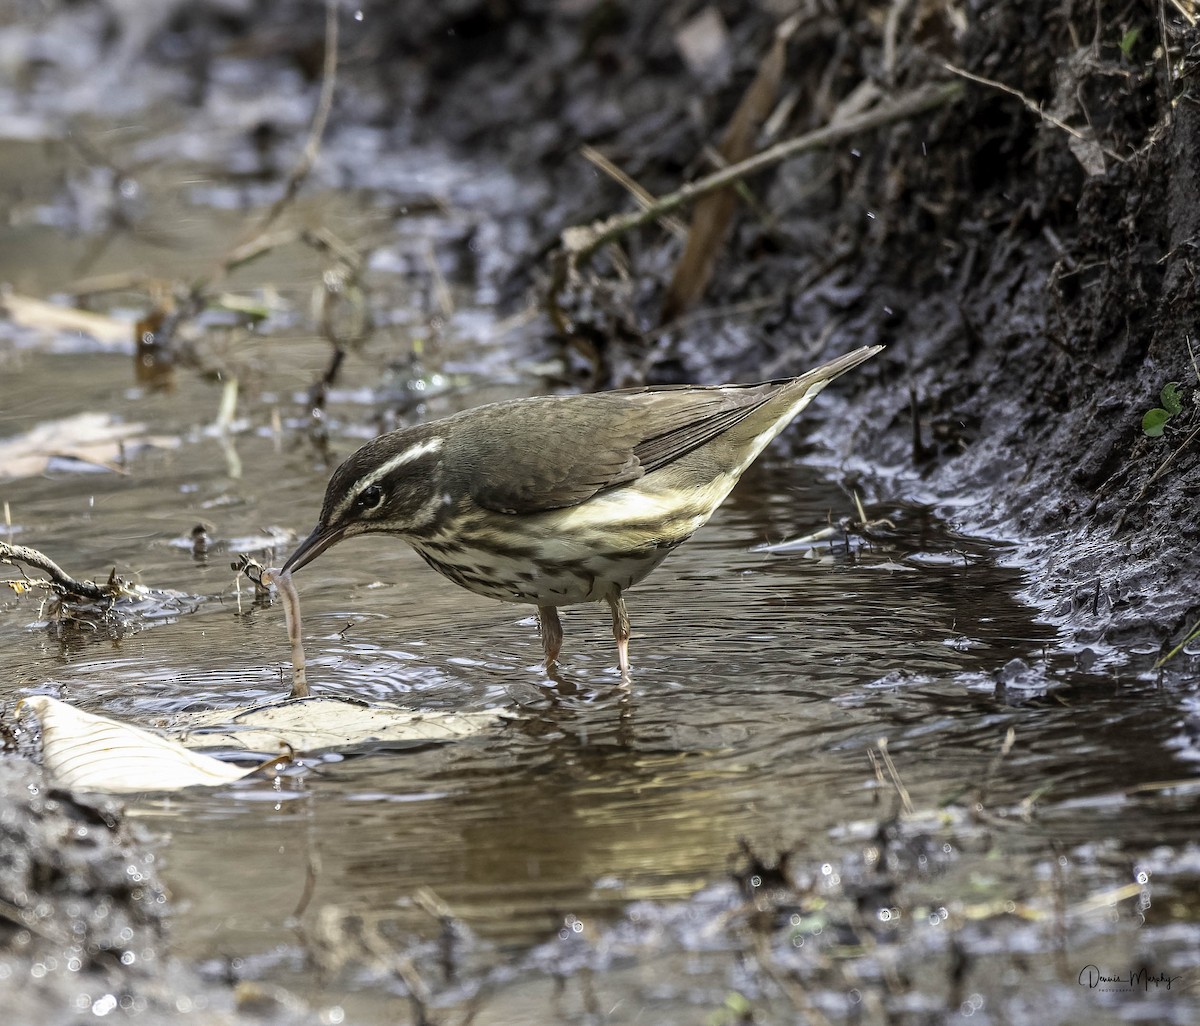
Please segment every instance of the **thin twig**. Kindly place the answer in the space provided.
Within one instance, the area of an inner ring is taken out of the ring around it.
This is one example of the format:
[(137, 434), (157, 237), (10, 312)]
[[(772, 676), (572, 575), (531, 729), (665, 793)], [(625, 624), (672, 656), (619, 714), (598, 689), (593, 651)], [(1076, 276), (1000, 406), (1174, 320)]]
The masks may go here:
[(1135, 506), (1142, 501), (1153, 484), (1160, 479), (1178, 455), (1186, 449), (1200, 434), (1200, 427), (1196, 427), (1183, 441), (1179, 446), (1170, 452), (1146, 482), (1128, 506)]
[(1101, 152), (1120, 163), (1125, 163), (1129, 159), (1102, 145), (1096, 140), (1051, 114), (1047, 113), (1040, 105), (1019, 90), (1004, 83), (975, 74), (948, 62), (943, 62), (943, 67), (952, 73), (980, 84), (1002, 91), (1019, 99), (1028, 109), (1039, 117), (1080, 141), (1098, 146)]
[(893, 101), (884, 101), (866, 113), (779, 143), (745, 160), (683, 185), (677, 190), (656, 200), (651, 206), (641, 210), (614, 216), (587, 226), (574, 226), (563, 231), (560, 245), (573, 266), (584, 261), (600, 248), (626, 233), (677, 209), (692, 201), (801, 153), (828, 146), (860, 133), (901, 121), (954, 102), (963, 93), (959, 83), (942, 83), (913, 91)]

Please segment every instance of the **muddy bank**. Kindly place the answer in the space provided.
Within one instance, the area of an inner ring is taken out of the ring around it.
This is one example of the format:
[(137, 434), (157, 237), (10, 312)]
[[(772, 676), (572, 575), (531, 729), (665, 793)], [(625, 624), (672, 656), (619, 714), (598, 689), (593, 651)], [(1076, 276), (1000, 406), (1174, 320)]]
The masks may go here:
[[(749, 182), (758, 207), (743, 207), (703, 300), (705, 318), (662, 324), (660, 307), (681, 244), (657, 227), (623, 240), (620, 266), (602, 256), (562, 298), (573, 330), (564, 341), (599, 382), (754, 377), (866, 343), (887, 343), (890, 354), (846, 386), (858, 394), (839, 417), (850, 419), (876, 495), (964, 495), (975, 501), (951, 515), (965, 529), (1021, 540), (1031, 571), (1030, 598), (1081, 645), (1110, 644), (1143, 670), (1196, 619), (1195, 388), (1200, 382), (1187, 347), (1199, 312), (1192, 253), (1200, 212), (1195, 173), (1199, 125), (1191, 54), (1198, 35), (1181, 15), (1147, 4), (1074, 7), (1038, 2), (1006, 8), (848, 5), (806, 17), (789, 43), (779, 99), (796, 103), (776, 138), (822, 125), (847, 95), (867, 81), (899, 96), (927, 81), (951, 78), (946, 62), (992, 83), (965, 80), (961, 100), (940, 111), (793, 162)], [(496, 5), (460, 4), (413, 37), (407, 20), (384, 48), (403, 57), (387, 69), (413, 131), (495, 149), (509, 162), (548, 175), (559, 201), (532, 215), (539, 239), (627, 204), (619, 188), (578, 157), (578, 145), (591, 143), (651, 193), (661, 194), (709, 169), (701, 153), (718, 139), (769, 50), (776, 21), (768, 4), (678, 5)], [(1145, 437), (1141, 420), (1170, 381), (1181, 382), (1187, 398), (1162, 438)], [(500, 83), (499, 102), (480, 112), (469, 98)], [(515, 280), (539, 279), (539, 265), (516, 264)], [(688, 64), (689, 42), (699, 36), (710, 47)], [(847, 436), (841, 423), (826, 426), (828, 442)]]

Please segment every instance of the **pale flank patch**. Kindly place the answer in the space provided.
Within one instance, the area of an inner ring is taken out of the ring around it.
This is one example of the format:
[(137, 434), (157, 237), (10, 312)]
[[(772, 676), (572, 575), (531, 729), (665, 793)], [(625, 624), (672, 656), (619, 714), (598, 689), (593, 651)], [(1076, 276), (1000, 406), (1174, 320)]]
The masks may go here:
[[(626, 547), (672, 540), (673, 535), (688, 536), (705, 523), (736, 482), (737, 475), (724, 474), (702, 487), (684, 490), (666, 487), (651, 489), (647, 479), (594, 496), (584, 503), (546, 514), (546, 532), (542, 543), (552, 547), (563, 534), (589, 536), (588, 547), (604, 544), (605, 538), (619, 538)], [(629, 532), (630, 525), (647, 525), (644, 537), (637, 539)], [(560, 558), (548, 551), (548, 558)], [(577, 551), (577, 543), (570, 550)]]

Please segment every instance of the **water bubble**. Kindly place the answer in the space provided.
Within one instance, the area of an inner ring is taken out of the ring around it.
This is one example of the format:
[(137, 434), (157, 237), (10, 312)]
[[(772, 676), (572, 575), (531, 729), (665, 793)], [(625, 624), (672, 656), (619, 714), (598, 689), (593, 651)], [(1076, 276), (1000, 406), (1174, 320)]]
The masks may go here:
[(116, 1009), (118, 1005), (117, 998), (112, 994), (105, 994), (92, 1003), (91, 1008), (93, 1015), (103, 1017)]

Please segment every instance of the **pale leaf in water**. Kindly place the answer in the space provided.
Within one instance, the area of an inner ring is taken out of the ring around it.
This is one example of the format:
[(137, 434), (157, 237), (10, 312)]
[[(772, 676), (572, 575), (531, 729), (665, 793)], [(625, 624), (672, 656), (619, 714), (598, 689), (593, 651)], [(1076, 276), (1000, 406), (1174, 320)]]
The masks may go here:
[(452, 742), (476, 735), (501, 723), (502, 716), (496, 709), (459, 713), (440, 711), (417, 711), (397, 706), (371, 705), (330, 697), (316, 697), (283, 701), (253, 708), (177, 714), (170, 723), (184, 744), (194, 747), (225, 747), (272, 753), (285, 746), (304, 753), (325, 750), (343, 751), (382, 744), (411, 744)]
[(176, 742), (149, 731), (84, 711), (49, 696), (39, 695), (24, 699), (17, 708), (33, 711), (42, 725), (43, 767), (55, 785), (73, 791), (124, 792), (168, 791), (194, 786), (220, 786), (254, 773), (254, 767), (245, 768), (191, 751)]
[(0, 296), (0, 314), (5, 315), (16, 324), (50, 335), (62, 333), (73, 335), (83, 334), (92, 337), (106, 349), (128, 353), (133, 351), (134, 325), (102, 314), (53, 304), (30, 296), (8, 293)]
[(109, 414), (94, 412), (86, 412), (69, 417), (43, 422), (16, 436), (0, 441), (0, 478), (37, 476), (44, 473), (54, 461), (64, 467), (71, 463), (78, 464), (73, 469), (102, 469), (123, 472), (119, 461), (146, 447), (173, 448), (179, 446), (178, 437), (146, 435), (144, 426), (139, 423), (125, 423)]

